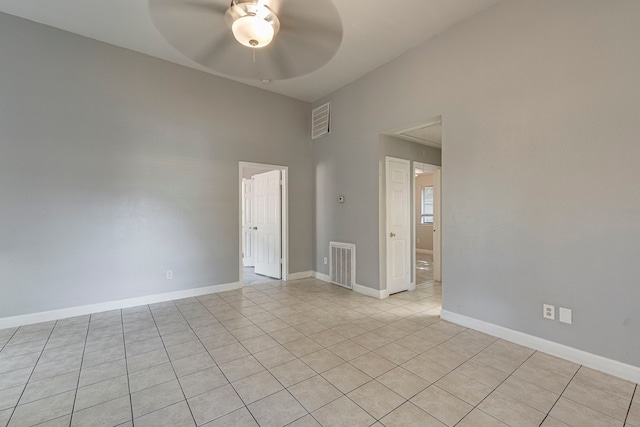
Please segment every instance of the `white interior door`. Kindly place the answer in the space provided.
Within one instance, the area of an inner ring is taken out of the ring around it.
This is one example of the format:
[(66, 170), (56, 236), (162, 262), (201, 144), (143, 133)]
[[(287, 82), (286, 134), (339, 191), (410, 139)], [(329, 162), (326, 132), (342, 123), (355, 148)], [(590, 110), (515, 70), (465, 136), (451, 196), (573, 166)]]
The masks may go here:
[(411, 246), (410, 223), (411, 219), (410, 208), (410, 161), (401, 159), (386, 157), (386, 202), (387, 224), (386, 230), (387, 248), (387, 289), (390, 294), (408, 290), (411, 282)]
[(442, 282), (442, 262), (441, 239), (441, 170), (436, 170), (434, 173), (434, 193), (433, 197), (434, 203), (433, 241), (433, 261), (434, 281), (438, 282)]
[(253, 188), (255, 220), (254, 225), (256, 248), (254, 255), (256, 273), (278, 279), (282, 278), (281, 259), (281, 229), (282, 225), (281, 182), (281, 173), (278, 169), (253, 176), (254, 184)]
[(254, 199), (254, 194), (253, 189), (254, 183), (254, 179), (242, 179), (242, 213), (243, 257), (243, 266), (248, 267), (253, 267), (255, 262), (255, 232), (254, 228), (255, 224)]

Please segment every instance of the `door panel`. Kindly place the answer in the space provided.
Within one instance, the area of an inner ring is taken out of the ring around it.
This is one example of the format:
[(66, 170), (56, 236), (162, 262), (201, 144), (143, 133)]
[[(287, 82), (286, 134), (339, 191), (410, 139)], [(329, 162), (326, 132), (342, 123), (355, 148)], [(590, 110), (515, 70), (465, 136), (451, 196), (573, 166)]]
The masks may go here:
[(281, 197), (280, 171), (276, 170), (254, 176), (254, 208), (256, 216), (254, 225), (256, 236), (255, 273), (278, 279), (282, 278), (281, 269)]
[(433, 265), (434, 271), (434, 281), (438, 282), (442, 282), (442, 260), (441, 237), (441, 170), (434, 171), (434, 220), (433, 227), (434, 237), (433, 241), (434, 255), (434, 261)]
[(255, 239), (255, 232), (253, 229), (255, 220), (254, 217), (255, 213), (253, 208), (254, 198), (253, 187), (254, 183), (253, 179), (243, 179), (243, 199), (243, 203), (242, 207), (243, 211), (243, 224), (242, 228), (243, 232), (243, 266), (248, 267), (254, 266)]
[(411, 264), (410, 255), (411, 251), (410, 222), (410, 162), (406, 160), (387, 157), (386, 162), (386, 175), (387, 225), (386, 229), (387, 249), (387, 289), (390, 294), (408, 290), (411, 280), (410, 268)]

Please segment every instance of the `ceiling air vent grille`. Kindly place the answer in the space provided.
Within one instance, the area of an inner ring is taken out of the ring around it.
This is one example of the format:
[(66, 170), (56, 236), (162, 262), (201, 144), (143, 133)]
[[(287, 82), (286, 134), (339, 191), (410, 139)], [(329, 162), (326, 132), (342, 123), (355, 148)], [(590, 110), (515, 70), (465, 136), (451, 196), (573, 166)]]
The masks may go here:
[(330, 103), (327, 103), (312, 110), (312, 140), (321, 137), (330, 133)]

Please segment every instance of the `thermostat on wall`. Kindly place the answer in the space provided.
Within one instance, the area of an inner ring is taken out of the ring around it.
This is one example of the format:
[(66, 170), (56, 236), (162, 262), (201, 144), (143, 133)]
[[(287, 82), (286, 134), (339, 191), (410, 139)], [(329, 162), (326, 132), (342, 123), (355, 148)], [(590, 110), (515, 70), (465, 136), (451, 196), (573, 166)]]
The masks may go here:
[(344, 203), (345, 201), (345, 196), (343, 195), (339, 195), (337, 199), (338, 203)]

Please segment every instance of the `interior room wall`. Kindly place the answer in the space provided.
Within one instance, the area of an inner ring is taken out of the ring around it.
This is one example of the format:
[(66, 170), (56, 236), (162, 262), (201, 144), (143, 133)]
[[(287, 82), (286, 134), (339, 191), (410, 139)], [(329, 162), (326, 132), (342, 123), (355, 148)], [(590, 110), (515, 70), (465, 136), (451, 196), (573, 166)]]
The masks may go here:
[(415, 178), (415, 213), (416, 225), (415, 223), (416, 231), (416, 250), (420, 250), (433, 251), (433, 224), (421, 224), (422, 206), (422, 187), (433, 186), (433, 174), (421, 174)]
[[(235, 282), (239, 280), (239, 161), (289, 166), (290, 273), (311, 270), (313, 172), (309, 134), (309, 104), (0, 13), (0, 271), (0, 318), (37, 312)], [(166, 280), (166, 270), (173, 270), (173, 279)]]
[[(379, 234), (374, 231), (379, 225), (378, 134), (388, 129), (442, 114), (444, 132), (442, 186), (443, 309), (629, 364), (640, 365), (640, 341), (636, 338), (640, 320), (637, 260), (640, 256), (640, 143), (640, 84), (640, 57), (638, 53), (640, 2), (627, 0), (526, 0), (501, 2), (317, 102), (332, 101), (332, 134), (313, 144), (317, 191), (315, 224), (316, 268), (327, 239), (347, 236), (366, 256), (358, 259), (359, 284), (377, 287), (376, 263)], [(542, 303), (573, 309), (573, 325), (542, 319)], [(341, 186), (354, 195), (354, 203), (342, 206), (322, 200)]]

